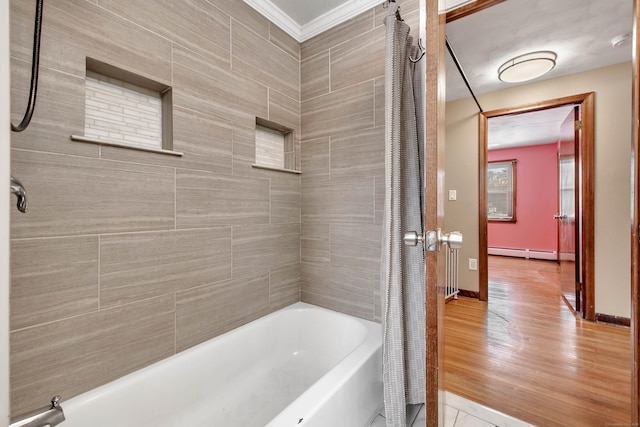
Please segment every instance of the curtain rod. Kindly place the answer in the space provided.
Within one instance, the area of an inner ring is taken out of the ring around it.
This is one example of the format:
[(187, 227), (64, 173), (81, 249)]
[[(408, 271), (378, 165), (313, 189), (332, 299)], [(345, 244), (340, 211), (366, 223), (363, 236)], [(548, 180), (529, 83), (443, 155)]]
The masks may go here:
[(475, 102), (481, 113), (483, 112), (483, 110), (471, 87), (466, 75), (453, 50), (447, 38), (445, 37), (446, 42), (446, 46), (454, 63), (456, 66), (462, 78), (473, 98)]

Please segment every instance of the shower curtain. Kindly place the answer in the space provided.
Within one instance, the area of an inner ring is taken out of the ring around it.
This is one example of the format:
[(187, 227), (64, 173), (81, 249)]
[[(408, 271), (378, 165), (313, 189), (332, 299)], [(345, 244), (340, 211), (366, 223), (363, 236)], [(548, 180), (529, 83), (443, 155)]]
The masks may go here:
[(385, 194), (381, 281), (383, 337), (383, 366), (384, 398), (387, 427), (406, 427), (406, 405), (423, 403), (425, 399), (425, 260), (422, 246), (410, 247), (403, 245), (402, 234), (408, 231), (423, 232), (424, 132), (423, 128), (422, 91), (420, 67), (409, 59), (419, 55), (418, 48), (412, 45), (409, 26), (399, 19), (398, 4), (390, 1), (386, 18), (385, 101)]

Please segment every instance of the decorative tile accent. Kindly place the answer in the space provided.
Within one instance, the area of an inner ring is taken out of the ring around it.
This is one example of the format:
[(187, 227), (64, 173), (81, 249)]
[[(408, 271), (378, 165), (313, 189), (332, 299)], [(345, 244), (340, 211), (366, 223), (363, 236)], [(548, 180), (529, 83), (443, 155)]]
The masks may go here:
[(88, 73), (85, 82), (85, 123), (84, 136), (97, 139), (117, 142), (154, 149), (162, 149), (162, 101), (159, 93), (111, 78), (93, 73)]

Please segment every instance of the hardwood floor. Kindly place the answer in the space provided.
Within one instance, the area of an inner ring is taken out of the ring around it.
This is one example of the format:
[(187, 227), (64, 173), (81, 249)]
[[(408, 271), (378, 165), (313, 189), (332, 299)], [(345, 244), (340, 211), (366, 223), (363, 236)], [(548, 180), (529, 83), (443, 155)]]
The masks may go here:
[(561, 299), (558, 277), (558, 265), (554, 262), (502, 257), (489, 257), (489, 302), (483, 302), (462, 297), (445, 305), (445, 386), (446, 390), (538, 426), (588, 426), (629, 425), (630, 419), (631, 365), (630, 332), (627, 328), (577, 319), (569, 310)]

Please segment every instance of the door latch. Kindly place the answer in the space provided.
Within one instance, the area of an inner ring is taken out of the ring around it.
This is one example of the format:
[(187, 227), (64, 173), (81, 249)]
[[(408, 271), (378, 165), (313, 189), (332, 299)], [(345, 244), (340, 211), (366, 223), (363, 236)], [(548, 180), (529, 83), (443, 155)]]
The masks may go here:
[(463, 237), (461, 233), (457, 231), (455, 231), (448, 233), (444, 233), (439, 229), (436, 231), (425, 231), (424, 234), (419, 234), (414, 231), (404, 233), (404, 241), (405, 245), (412, 246), (422, 245), (424, 250), (430, 252), (440, 251), (442, 244), (447, 244), (452, 249), (459, 249), (462, 247)]

